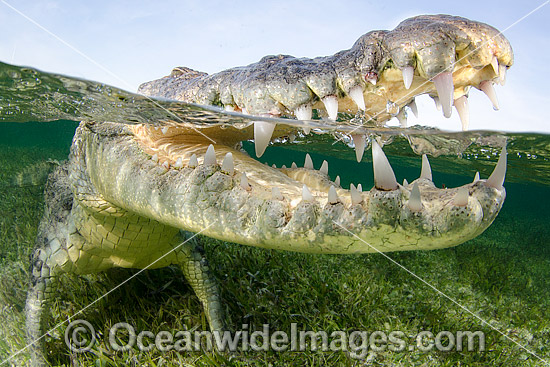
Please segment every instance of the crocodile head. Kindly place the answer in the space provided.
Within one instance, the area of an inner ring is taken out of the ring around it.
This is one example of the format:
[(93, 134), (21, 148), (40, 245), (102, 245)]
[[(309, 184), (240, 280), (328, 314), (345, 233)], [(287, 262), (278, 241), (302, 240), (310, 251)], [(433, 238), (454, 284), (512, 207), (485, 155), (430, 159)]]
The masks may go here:
[[(351, 253), (442, 248), (457, 245), (478, 235), (488, 227), (498, 214), (505, 197), (503, 185), (506, 168), (506, 154), (504, 148), (494, 173), (485, 181), (476, 177), (472, 183), (453, 189), (438, 189), (432, 182), (428, 159), (424, 155), (421, 177), (411, 183), (398, 184), (388, 160), (375, 136), (367, 136), (363, 126), (351, 128), (347, 122), (336, 123), (337, 112), (363, 112), (377, 123), (383, 122), (412, 102), (415, 95), (426, 93), (439, 97), (445, 116), (449, 116), (452, 103), (461, 111), (470, 85), (491, 94), (493, 82), (504, 82), (505, 71), (512, 63), (512, 51), (506, 39), (492, 27), (461, 18), (438, 15), (416, 17), (403, 22), (394, 31), (375, 31), (362, 36), (351, 49), (326, 57), (311, 60), (280, 56), (269, 56), (255, 64), (210, 75), (180, 68), (167, 77), (141, 85), (141, 93), (203, 104), (215, 104), (259, 116), (242, 125), (196, 124), (184, 121), (162, 121), (158, 126), (146, 125), (115, 127), (108, 124), (89, 124), (80, 128), (79, 136), (85, 143), (87, 170), (93, 184), (107, 201), (117, 206), (172, 227), (188, 230), (232, 242), (263, 247), (315, 253)], [(343, 132), (352, 136), (359, 162), (367, 145), (372, 146), (375, 186), (369, 191), (353, 186), (348, 190), (341, 187), (337, 175), (325, 161), (317, 171), (307, 155), (303, 167), (270, 167), (257, 161), (238, 148), (241, 141), (254, 139), (259, 157), (273, 138), (287, 137), (313, 125)], [(329, 119), (301, 123), (288, 119), (270, 120), (264, 116), (294, 115), (300, 119), (310, 119), (313, 107), (327, 112)]]

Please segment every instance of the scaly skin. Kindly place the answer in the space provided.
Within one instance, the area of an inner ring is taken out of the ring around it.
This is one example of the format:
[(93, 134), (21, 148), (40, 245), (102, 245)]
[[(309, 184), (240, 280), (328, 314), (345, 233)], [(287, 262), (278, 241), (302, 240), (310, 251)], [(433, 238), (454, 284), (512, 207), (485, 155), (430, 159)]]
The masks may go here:
[[(457, 189), (437, 189), (431, 181), (431, 174), (425, 163), (421, 177), (410, 184), (398, 185), (373, 137), (375, 187), (366, 193), (343, 189), (323, 171), (306, 168), (272, 168), (260, 163), (234, 147), (253, 136), (252, 128), (192, 126), (188, 123), (166, 123), (164, 132), (144, 125), (129, 126), (112, 123), (82, 122), (75, 135), (69, 160), (50, 176), (45, 193), (46, 208), (32, 259), (32, 280), (26, 305), (28, 334), (34, 366), (46, 365), (41, 337), (47, 324), (48, 303), (55, 291), (56, 276), (64, 272), (82, 274), (93, 273), (113, 267), (154, 268), (178, 264), (200, 299), (212, 331), (225, 329), (218, 289), (199, 248), (183, 240), (180, 229), (236, 243), (268, 248), (314, 253), (356, 253), (435, 249), (458, 245), (482, 233), (495, 219), (505, 198), (503, 160), (489, 180), (478, 180)], [(220, 101), (256, 114), (280, 114), (332, 94), (339, 96), (341, 108), (353, 109), (345, 92), (356, 83), (361, 86), (368, 108), (375, 110), (392, 94), (395, 101), (408, 93), (392, 67), (385, 68), (391, 58), (393, 66), (414, 65), (416, 70), (413, 86), (418, 86), (413, 94), (434, 91), (433, 86), (419, 85), (446, 67), (454, 55), (463, 53), (496, 32), (492, 27), (458, 18), (441, 16), (411, 18), (391, 32), (372, 32), (362, 37), (352, 49), (323, 59), (299, 60), (288, 57), (269, 57), (249, 67), (234, 69), (209, 77), (195, 72), (193, 79), (175, 76), (149, 84), (141, 90), (200, 103)], [(485, 63), (495, 55), (502, 65), (511, 65), (511, 51), (507, 42), (499, 35), (489, 48), (483, 47), (455, 66), (455, 86), (475, 85), (498, 76)], [(296, 130), (280, 123), (274, 133), (280, 136)], [(377, 74), (376, 88), (363, 81)], [(215, 141), (211, 149), (209, 137)]]
[[(243, 67), (234, 68), (211, 75), (194, 71), (188, 68), (177, 68), (167, 77), (140, 85), (139, 91), (143, 94), (202, 104), (220, 104), (230, 109), (243, 110), (255, 115), (271, 115), (294, 114), (299, 107), (324, 109), (322, 101), (326, 97), (337, 96), (339, 112), (357, 112), (357, 105), (350, 97), (350, 89), (359, 87), (363, 95), (367, 115), (381, 123), (392, 117), (398, 110), (387, 109), (388, 102), (393, 102), (401, 108), (411, 102), (416, 95), (427, 93), (437, 97), (435, 86), (430, 80), (445, 71), (453, 71), (454, 99), (466, 95), (470, 86), (478, 88), (482, 82), (499, 78), (499, 70), (495, 70), (494, 57), (499, 61), (501, 78), (514, 61), (510, 44), (496, 29), (488, 25), (458, 17), (443, 15), (426, 15), (411, 18), (402, 22), (393, 31), (374, 31), (361, 36), (351, 49), (339, 52), (332, 56), (320, 57), (314, 59), (296, 58), (286, 55), (268, 56), (256, 63)], [(414, 78), (409, 89), (405, 89), (401, 70), (408, 66), (414, 67)]]

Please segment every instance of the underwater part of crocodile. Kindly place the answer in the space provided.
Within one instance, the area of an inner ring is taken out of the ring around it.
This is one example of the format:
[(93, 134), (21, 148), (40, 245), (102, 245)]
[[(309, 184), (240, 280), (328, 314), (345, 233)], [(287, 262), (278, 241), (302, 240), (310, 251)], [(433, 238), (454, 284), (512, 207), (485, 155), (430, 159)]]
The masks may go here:
[[(357, 134), (354, 138), (359, 161), (367, 144), (371, 144), (375, 185), (370, 191), (363, 191), (361, 186), (344, 189), (325, 161), (317, 171), (308, 154), (303, 167), (270, 167), (255, 160), (239, 149), (239, 142), (262, 135), (264, 150), (271, 136), (279, 137), (297, 133), (296, 127), (279, 123), (276, 127), (265, 121), (252, 123), (247, 126), (194, 125), (184, 122), (154, 121), (157, 126), (83, 121), (75, 133), (69, 160), (50, 175), (45, 192), (45, 214), (39, 229), (36, 249), (32, 256), (32, 280), (26, 304), (27, 329), (34, 366), (46, 365), (43, 338), (48, 316), (48, 304), (54, 293), (57, 276), (65, 272), (79, 274), (95, 273), (113, 267), (138, 268), (158, 268), (173, 264), (179, 265), (203, 305), (211, 330), (223, 330), (224, 326), (221, 303), (216, 283), (199, 248), (184, 239), (183, 230), (231, 242), (267, 248), (314, 253), (358, 253), (437, 249), (458, 245), (482, 233), (496, 217), (505, 199), (504, 180), (506, 169), (506, 153), (504, 148), (493, 174), (485, 180), (476, 176), (472, 183), (454, 189), (439, 189), (434, 186), (427, 156), (422, 156), (422, 170), (419, 178), (410, 183), (398, 184), (392, 169), (376, 138)], [(474, 69), (469, 74), (473, 83), (478, 83), (478, 74), (487, 75), (486, 67)], [(420, 35), (428, 32), (417, 27), (409, 31)], [(384, 85), (385, 71), (378, 71), (381, 76), (377, 85)], [(443, 16), (440, 29), (450, 22)], [(267, 140), (261, 129), (270, 130)], [(437, 57), (432, 51), (426, 58)]]

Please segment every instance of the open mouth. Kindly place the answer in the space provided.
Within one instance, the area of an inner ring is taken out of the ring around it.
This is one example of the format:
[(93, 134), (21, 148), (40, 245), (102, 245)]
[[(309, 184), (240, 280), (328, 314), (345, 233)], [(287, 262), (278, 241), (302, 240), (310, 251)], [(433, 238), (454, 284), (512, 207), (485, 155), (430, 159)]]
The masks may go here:
[[(245, 201), (258, 200), (274, 207), (273, 226), (280, 232), (293, 232), (299, 227), (298, 233), (305, 235), (325, 226), (324, 231), (332, 231), (339, 225), (362, 230), (369, 228), (373, 233), (382, 226), (390, 226), (401, 230), (414, 229), (407, 240), (401, 239), (394, 241), (400, 245), (396, 248), (391, 245), (380, 247), (384, 251), (401, 249), (435, 248), (431, 240), (419, 243), (420, 234), (434, 240), (443, 238), (445, 245), (454, 245), (465, 241), (486, 228), (496, 216), (505, 196), (503, 186), (506, 170), (506, 155), (505, 147), (494, 171), (486, 181), (476, 175), (473, 182), (460, 187), (440, 189), (433, 184), (431, 168), (426, 154), (422, 158), (422, 170), (419, 178), (411, 182), (397, 183), (392, 167), (375, 137), (354, 142), (358, 158), (362, 157), (365, 149), (370, 148), (372, 155), (374, 178), (374, 187), (367, 191), (359, 184), (345, 188), (341, 186), (338, 168), (330, 166), (327, 160), (316, 162), (316, 170), (309, 154), (305, 154), (303, 163), (290, 162), (282, 167), (269, 166), (251, 157), (241, 148), (237, 137), (247, 141), (254, 136), (255, 125), (244, 129), (226, 128), (223, 132), (223, 143), (212, 144), (200, 134), (193, 133), (184, 128), (171, 127), (157, 128), (144, 125), (132, 127), (134, 138), (151, 163), (169, 171), (179, 171), (184, 175), (204, 175), (207, 170), (211, 179), (214, 172), (225, 178), (211, 183), (211, 195), (219, 195), (221, 191), (236, 191), (245, 196)], [(290, 126), (285, 127), (279, 124), (274, 136), (280, 137), (294, 129)], [(342, 248), (337, 247), (331, 252), (343, 252)], [(223, 180), (223, 188), (216, 187)], [(418, 230), (418, 236), (411, 234)], [(273, 228), (265, 227), (266, 232)], [(209, 135), (205, 128), (204, 135)]]

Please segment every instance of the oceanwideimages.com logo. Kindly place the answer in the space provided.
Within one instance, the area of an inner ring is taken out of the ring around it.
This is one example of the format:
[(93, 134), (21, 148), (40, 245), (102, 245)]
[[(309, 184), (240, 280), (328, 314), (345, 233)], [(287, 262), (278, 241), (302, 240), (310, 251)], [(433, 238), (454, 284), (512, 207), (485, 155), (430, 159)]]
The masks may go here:
[[(138, 331), (131, 325), (125, 322), (121, 322), (112, 326), (108, 333), (108, 344), (113, 350), (122, 352), (134, 349), (144, 352), (149, 352), (156, 348), (162, 352), (174, 351), (184, 353), (216, 350), (222, 352), (251, 351), (330, 351), (334, 352), (341, 351), (348, 352), (354, 358), (363, 359), (369, 350), (379, 352), (387, 350), (398, 352), (418, 350), (424, 352), (435, 351), (485, 351), (485, 334), (480, 331), (442, 331), (435, 334), (430, 331), (422, 331), (413, 336), (407, 336), (403, 331), (372, 331), (334, 331), (330, 332), (322, 331), (300, 330), (297, 323), (292, 323), (290, 331), (272, 330), (269, 324), (264, 324), (261, 330), (251, 330), (250, 325), (244, 323), (239, 331), (196, 331), (180, 330), (175, 332), (163, 331), (156, 333), (146, 330)], [(96, 333), (92, 325), (85, 320), (75, 320), (69, 324), (65, 332), (65, 342), (72, 352), (88, 352), (97, 341)]]

